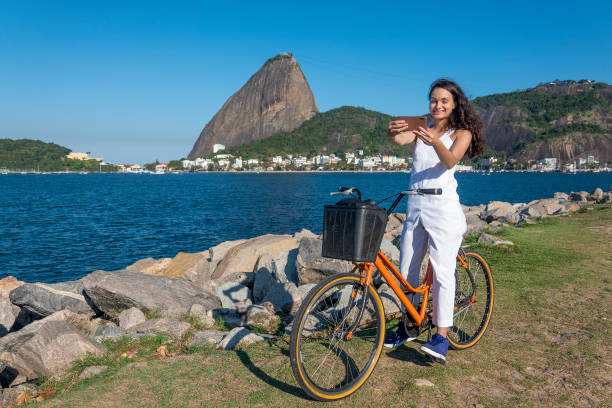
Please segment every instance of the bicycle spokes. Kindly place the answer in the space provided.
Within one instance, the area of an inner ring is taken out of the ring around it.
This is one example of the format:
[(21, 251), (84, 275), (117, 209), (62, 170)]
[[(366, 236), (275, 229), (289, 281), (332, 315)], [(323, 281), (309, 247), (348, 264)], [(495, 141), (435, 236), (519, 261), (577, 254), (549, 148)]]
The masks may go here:
[(489, 267), (481, 256), (474, 252), (467, 252), (458, 258), (456, 273), (456, 289), (453, 326), (449, 332), (449, 340), (453, 348), (467, 348), (476, 343), (484, 332), (488, 324), (491, 312), (493, 297), (492, 280)]
[[(310, 304), (300, 316), (301, 310), (295, 318), (300, 322), (293, 328), (298, 331), (292, 334), (292, 342), (295, 337), (296, 349), (292, 348), (292, 352), (297, 352), (297, 379), (305, 385), (305, 389), (319, 399), (321, 394), (330, 395), (345, 389), (357, 386), (360, 378), (369, 373), (369, 369), (378, 357), (382, 348), (384, 325), (384, 316), (370, 288), (361, 286), (359, 277), (353, 275), (344, 279), (338, 278), (326, 287), (312, 289), (318, 291), (312, 299), (306, 299)], [(377, 324), (370, 324), (371, 320)]]

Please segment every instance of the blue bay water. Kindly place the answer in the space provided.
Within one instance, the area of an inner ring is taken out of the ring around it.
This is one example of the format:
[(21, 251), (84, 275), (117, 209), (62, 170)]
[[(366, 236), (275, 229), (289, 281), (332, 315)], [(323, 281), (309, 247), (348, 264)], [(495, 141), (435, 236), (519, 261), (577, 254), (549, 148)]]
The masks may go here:
[[(336, 202), (339, 198), (328, 195), (339, 186), (357, 186), (365, 197), (379, 200), (408, 187), (409, 173), (362, 173), (246, 174), (208, 173), (202, 174), (161, 175), (77, 174), (0, 175), (0, 279), (10, 274), (24, 281), (56, 282), (77, 279), (96, 269), (113, 270), (124, 268), (139, 259), (150, 257), (173, 257), (178, 252), (199, 252), (224, 241), (259, 236), (267, 233), (290, 234), (305, 228), (321, 234), (323, 205)], [(490, 175), (462, 173), (457, 175), (461, 200), (464, 205), (475, 205), (491, 201), (528, 202), (535, 199), (551, 197), (554, 192), (591, 191), (597, 187), (607, 190), (612, 184), (612, 173), (588, 173), (571, 175), (556, 173), (495, 173)]]

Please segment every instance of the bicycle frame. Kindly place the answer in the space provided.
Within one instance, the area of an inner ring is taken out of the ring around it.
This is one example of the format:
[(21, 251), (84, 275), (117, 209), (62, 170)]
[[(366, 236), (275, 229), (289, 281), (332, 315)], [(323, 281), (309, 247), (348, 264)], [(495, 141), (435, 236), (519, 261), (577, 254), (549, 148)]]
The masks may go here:
[[(357, 272), (362, 276), (361, 283), (367, 286), (371, 284), (375, 265), (384, 279), (404, 306), (414, 322), (416, 326), (425, 326), (428, 322), (425, 317), (430, 289), (433, 281), (433, 269), (431, 263), (429, 262), (425, 277), (420, 285), (416, 288), (412, 287), (402, 276), (395, 266), (389, 261), (383, 253), (379, 250), (376, 260), (373, 264), (369, 262), (363, 263), (355, 263), (352, 272)], [(413, 293), (423, 293), (423, 298), (419, 312), (415, 307), (404, 292)], [(466, 268), (468, 266), (458, 253), (457, 258)], [(405, 289), (403, 291), (400, 285)]]
[[(359, 273), (362, 277), (361, 284), (367, 286), (371, 285), (374, 266), (378, 269), (382, 276), (404, 306), (416, 325), (417, 326), (426, 326), (429, 321), (425, 318), (430, 288), (433, 281), (433, 269), (430, 261), (429, 262), (426, 275), (422, 283), (416, 288), (412, 287), (401, 275), (395, 266), (387, 259), (383, 253), (379, 249), (375, 262), (353, 263), (355, 265), (351, 272), (359, 271)], [(427, 194), (439, 195), (442, 194), (442, 190), (438, 188), (430, 189), (416, 189), (403, 191), (397, 194), (397, 197), (392, 204), (386, 211), (388, 217), (406, 195)], [(421, 303), (420, 311), (417, 310), (404, 292), (413, 293), (423, 293), (423, 299)], [(348, 189), (340, 186), (339, 193), (331, 193), (334, 194), (342, 194), (346, 195), (356, 193), (361, 200), (361, 194), (359, 190), (352, 187)], [(456, 258), (462, 263), (463, 267), (467, 268), (467, 265), (459, 253)], [(404, 290), (398, 285), (397, 281), (403, 286)]]

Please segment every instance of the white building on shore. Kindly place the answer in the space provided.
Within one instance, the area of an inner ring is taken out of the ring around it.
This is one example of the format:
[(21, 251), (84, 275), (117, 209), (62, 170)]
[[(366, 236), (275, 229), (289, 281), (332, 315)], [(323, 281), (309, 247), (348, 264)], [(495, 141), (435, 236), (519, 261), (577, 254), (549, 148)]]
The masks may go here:
[(544, 171), (554, 171), (557, 167), (557, 159), (555, 158), (545, 158), (541, 160), (540, 161), (540, 169)]
[(358, 165), (363, 168), (372, 168), (375, 166), (375, 162), (370, 158), (363, 158), (365, 159), (361, 159), (358, 161)]
[(474, 171), (474, 167), (469, 165), (466, 165), (458, 164), (454, 167), (456, 167), (456, 171), (461, 172), (470, 172)]
[(196, 162), (192, 160), (186, 160), (188, 159), (180, 161), (183, 168), (189, 169), (196, 166)]

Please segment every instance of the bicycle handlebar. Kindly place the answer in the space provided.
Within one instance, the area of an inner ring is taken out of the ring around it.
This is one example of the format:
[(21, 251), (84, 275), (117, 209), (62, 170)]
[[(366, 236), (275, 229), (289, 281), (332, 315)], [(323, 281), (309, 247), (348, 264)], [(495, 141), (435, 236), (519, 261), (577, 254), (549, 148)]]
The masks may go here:
[[(397, 194), (397, 197), (391, 206), (387, 211), (387, 215), (390, 215), (397, 206), (406, 195), (442, 195), (442, 188), (427, 188), (425, 189), (413, 189), (402, 191)], [(357, 194), (359, 200), (362, 201), (361, 192), (357, 188), (353, 187), (339, 187), (338, 191), (330, 193), (330, 195), (342, 195), (347, 196), (353, 194)]]
[[(418, 194), (440, 195), (442, 194), (442, 189), (440, 188), (431, 188), (427, 189), (421, 189), (407, 190), (408, 193), (414, 191)], [(401, 192), (404, 193), (406, 192)]]
[(416, 189), (406, 190), (399, 193), (398, 192), (398, 196), (391, 206), (387, 211), (387, 215), (390, 215), (397, 206), (400, 203), (404, 196), (409, 195), (426, 195), (424, 194), (433, 195), (442, 195), (442, 188), (430, 188), (428, 189)]
[(342, 195), (347, 196), (353, 194), (357, 194), (359, 200), (361, 200), (361, 192), (357, 189), (354, 187), (339, 187), (337, 192), (333, 192), (329, 194), (332, 195)]

